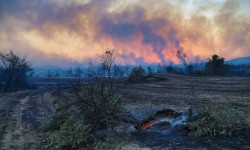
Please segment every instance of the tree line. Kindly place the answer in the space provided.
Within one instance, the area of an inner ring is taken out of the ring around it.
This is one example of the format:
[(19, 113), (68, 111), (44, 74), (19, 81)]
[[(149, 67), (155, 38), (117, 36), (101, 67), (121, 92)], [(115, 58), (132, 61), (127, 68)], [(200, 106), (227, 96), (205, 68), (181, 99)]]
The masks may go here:
[[(246, 76), (250, 76), (250, 65), (237, 65), (239, 66), (233, 65), (225, 64), (225, 59), (215, 54), (211, 56), (205, 64), (199, 64), (204, 66), (202, 68), (196, 69), (194, 64), (188, 63), (188, 55), (181, 50), (178, 50), (176, 54), (177, 58), (179, 59), (183, 66), (183, 68), (174, 67), (173, 65), (163, 66), (159, 64), (155, 72), (158, 73), (162, 72), (176, 74), (180, 74), (210, 76), (223, 76), (227, 75)], [(22, 58), (10, 50), (8, 53), (4, 53), (0, 52), (0, 92), (3, 91), (3, 88), (8, 89), (12, 87), (18, 87), (25, 86), (28, 76), (32, 76), (34, 74), (34, 70), (30, 62), (29, 63), (25, 57)], [(141, 66), (137, 66), (131, 69), (127, 66), (124, 67), (120, 66), (123, 70), (123, 73), (127, 75), (129, 81), (134, 82), (139, 82), (147, 80), (142, 76), (147, 72), (149, 75), (154, 73), (154, 69), (150, 67), (147, 67), (147, 71)], [(70, 68), (66, 70), (65, 75), (67, 77), (81, 77), (86, 74), (84, 70), (78, 66), (74, 69)], [(47, 71), (47, 77), (59, 77), (61, 73), (57, 72), (53, 72), (50, 70)]]

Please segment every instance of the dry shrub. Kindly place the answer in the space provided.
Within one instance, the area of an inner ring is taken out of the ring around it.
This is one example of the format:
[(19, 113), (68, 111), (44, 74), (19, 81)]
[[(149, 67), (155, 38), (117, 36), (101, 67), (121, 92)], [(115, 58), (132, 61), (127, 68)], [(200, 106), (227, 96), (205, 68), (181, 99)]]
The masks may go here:
[(90, 133), (89, 126), (82, 123), (82, 121), (78, 120), (72, 120), (68, 119), (70, 120), (66, 120), (66, 122), (60, 126), (60, 130), (56, 130), (48, 134), (48, 143), (46, 146), (46, 148), (53, 149), (78, 149), (80, 148), (85, 149), (89, 149), (94, 146), (92, 145), (94, 142), (94, 138)]
[[(84, 82), (79, 82), (71, 88), (70, 94), (59, 99), (55, 102), (57, 109), (54, 117), (42, 126), (43, 131), (49, 131), (48, 142), (49, 143), (47, 147), (53, 149), (93, 149), (94, 147), (99, 149), (110, 146), (109, 144), (105, 144), (105, 137), (107, 133), (100, 131), (107, 131), (106, 129), (111, 125), (120, 121), (122, 121), (123, 117), (121, 117), (121, 105), (122, 98), (119, 94), (119, 92), (125, 85), (121, 68), (114, 63), (115, 56), (113, 51), (107, 51), (102, 55), (98, 56), (98, 66), (90, 65), (87, 75), (90, 79), (87, 86)], [(95, 143), (99, 140), (99, 144)]]
[(188, 124), (188, 128), (190, 131), (190, 135), (197, 136), (203, 136), (205, 135), (210, 136), (223, 135), (227, 135), (231, 136), (233, 133), (237, 134), (237, 131), (241, 131), (240, 130), (248, 127), (249, 125), (249, 116), (245, 115), (243, 112), (233, 108), (228, 105), (218, 105), (214, 106), (208, 106), (204, 107), (204, 105), (200, 110), (200, 114), (198, 118), (194, 121), (193, 121)]

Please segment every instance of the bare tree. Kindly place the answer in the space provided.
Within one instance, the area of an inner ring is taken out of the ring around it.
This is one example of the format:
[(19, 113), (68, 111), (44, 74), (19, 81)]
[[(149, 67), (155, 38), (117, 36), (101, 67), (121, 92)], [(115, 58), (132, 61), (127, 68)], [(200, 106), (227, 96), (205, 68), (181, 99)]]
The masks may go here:
[(187, 57), (186, 52), (185, 54), (182, 50), (178, 50), (176, 54), (177, 58), (180, 59), (181, 63), (183, 64), (186, 69), (187, 67)]
[(123, 74), (121, 67), (115, 64), (115, 52), (111, 50), (107, 50), (104, 54), (97, 56), (98, 65), (94, 66), (92, 62), (89, 63), (89, 67), (87, 75), (90, 79), (89, 84), (84, 86), (80, 82), (72, 89), (72, 93), (73, 101), (65, 105), (66, 109), (69, 109), (73, 107), (77, 109), (84, 118), (84, 120), (91, 124), (94, 129), (104, 128), (113, 123), (119, 121), (129, 121), (123, 118), (127, 117), (122, 117), (121, 112), (120, 105), (123, 99), (119, 92), (125, 85)]
[(151, 67), (149, 67), (148, 66), (147, 71), (149, 75), (153, 74), (153, 71)]
[(192, 74), (193, 72), (193, 66), (192, 65), (188, 65), (188, 58), (187, 54), (182, 51), (184, 50), (178, 50), (176, 54), (177, 58), (180, 60), (183, 65), (185, 69), (188, 74)]

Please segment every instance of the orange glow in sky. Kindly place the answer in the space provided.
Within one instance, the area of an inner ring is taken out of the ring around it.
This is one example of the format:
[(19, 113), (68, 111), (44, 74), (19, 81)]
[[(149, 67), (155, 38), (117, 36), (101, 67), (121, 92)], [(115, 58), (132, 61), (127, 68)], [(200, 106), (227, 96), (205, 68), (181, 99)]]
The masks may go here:
[(241, 57), (250, 56), (250, 10), (245, 6), (250, 6), (250, 1), (244, 0), (235, 1), (231, 0), (208, 0), (204, 1), (196, 0), (130, 0), (126, 1), (122, 0), (71, 0), (73, 1), (63, 0), (0, 0), (0, 51), (5, 51), (12, 50), (20, 55), (27, 56), (30, 61), (36, 66), (47, 65), (61, 66), (68, 65), (75, 63), (83, 63), (103, 52), (108, 48), (116, 50), (118, 63), (126, 65), (128, 64), (135, 65), (139, 63), (167, 63), (171, 62), (178, 63), (176, 56), (176, 50), (181, 49), (187, 53), (191, 61), (197, 58), (205, 59), (214, 54), (224, 57), (228, 60), (237, 57)]

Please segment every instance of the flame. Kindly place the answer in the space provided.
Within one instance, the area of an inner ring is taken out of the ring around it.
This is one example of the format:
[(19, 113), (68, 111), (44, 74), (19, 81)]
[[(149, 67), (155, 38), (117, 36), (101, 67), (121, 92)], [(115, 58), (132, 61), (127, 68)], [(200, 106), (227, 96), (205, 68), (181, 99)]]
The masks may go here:
[(153, 121), (149, 122), (149, 123), (142, 126), (143, 131), (144, 130), (148, 128), (157, 123), (159, 122), (156, 120)]
[[(159, 121), (158, 120), (154, 120), (142, 126), (141, 128), (144, 130), (154, 125), (155, 124), (159, 123)], [(165, 118), (168, 118), (173, 117), (171, 116), (173, 115), (169, 114), (165, 116), (167, 117)]]

